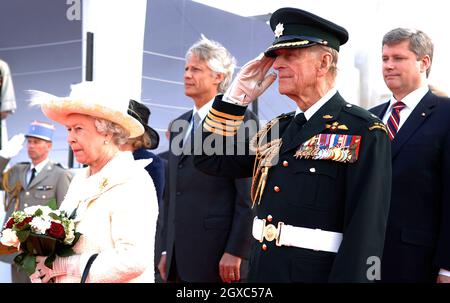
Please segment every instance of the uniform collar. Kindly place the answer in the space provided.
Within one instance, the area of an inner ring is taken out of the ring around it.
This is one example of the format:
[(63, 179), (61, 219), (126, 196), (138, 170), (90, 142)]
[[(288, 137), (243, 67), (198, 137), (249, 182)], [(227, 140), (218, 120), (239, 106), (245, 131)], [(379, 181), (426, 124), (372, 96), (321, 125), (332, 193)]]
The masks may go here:
[(38, 164), (37, 165), (33, 165), (33, 163), (31, 163), (30, 170), (34, 168), (36, 171), (36, 175), (40, 173), (49, 162), (50, 161), (48, 157), (47, 158)]
[[(307, 110), (304, 112), (306, 120), (309, 120), (319, 109), (337, 93), (337, 89), (333, 87), (333, 88), (328, 91), (324, 96), (315, 103)], [(298, 106), (295, 115), (296, 115), (303, 112)]]

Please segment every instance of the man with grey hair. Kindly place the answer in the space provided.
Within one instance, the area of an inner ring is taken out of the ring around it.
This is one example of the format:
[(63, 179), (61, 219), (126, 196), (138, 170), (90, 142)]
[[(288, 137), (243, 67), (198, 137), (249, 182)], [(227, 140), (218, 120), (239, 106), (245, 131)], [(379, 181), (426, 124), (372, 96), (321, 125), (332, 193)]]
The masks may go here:
[(385, 34), (382, 43), (382, 70), (385, 83), (392, 92), (391, 100), (372, 109), (373, 113), (379, 116), (387, 126), (392, 148), (392, 188), (390, 210), (386, 232), (386, 236), (381, 269), (381, 282), (450, 282), (450, 192), (448, 188), (450, 181), (450, 99), (437, 96), (430, 91), (427, 81), (433, 58), (433, 44), (430, 38), (420, 30), (397, 28)]
[[(250, 197), (250, 178), (237, 180), (210, 176), (195, 169), (193, 162), (193, 142), (198, 143), (193, 137), (200, 135), (196, 130), (208, 113), (217, 94), (223, 94), (230, 84), (235, 65), (235, 58), (219, 43), (208, 39), (202, 35), (202, 38), (187, 50), (184, 77), (184, 85), (185, 95), (193, 99), (194, 104), (193, 109), (183, 114), (171, 123), (169, 152), (164, 211), (163, 246), (164, 250), (158, 268), (163, 279), (168, 281), (201, 282), (232, 282), (245, 280), (246, 272), (246, 259), (250, 249), (251, 225), (252, 215)], [(245, 113), (245, 120), (258, 119), (250, 110)], [(183, 142), (182, 146), (177, 146), (176, 142)], [(178, 128), (182, 123), (185, 127)]]

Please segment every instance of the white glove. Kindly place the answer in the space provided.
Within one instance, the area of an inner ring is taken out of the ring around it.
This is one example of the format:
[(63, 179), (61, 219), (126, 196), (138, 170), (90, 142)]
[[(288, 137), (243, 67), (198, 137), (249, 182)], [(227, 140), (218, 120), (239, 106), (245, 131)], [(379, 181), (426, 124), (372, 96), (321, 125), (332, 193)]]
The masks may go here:
[(22, 150), (24, 141), (25, 141), (25, 137), (24, 134), (17, 134), (12, 137), (4, 146), (0, 151), (0, 156), (4, 158), (9, 159), (17, 155)]
[(267, 72), (271, 67), (275, 59), (275, 58), (268, 57), (261, 53), (258, 57), (245, 64), (234, 79), (229, 89), (224, 93), (223, 101), (240, 105), (246, 106), (262, 94), (277, 78), (276, 74), (273, 72), (266, 76)]

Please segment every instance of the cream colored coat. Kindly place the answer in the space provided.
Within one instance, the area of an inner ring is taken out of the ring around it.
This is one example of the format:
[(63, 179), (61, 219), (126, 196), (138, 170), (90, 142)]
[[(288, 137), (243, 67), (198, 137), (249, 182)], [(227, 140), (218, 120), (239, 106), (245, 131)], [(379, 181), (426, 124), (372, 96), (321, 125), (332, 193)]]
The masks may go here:
[(76, 230), (83, 234), (75, 247), (76, 255), (56, 261), (63, 264), (68, 273), (62, 276), (56, 277), (56, 282), (80, 282), (82, 272), (90, 256), (95, 253), (99, 253), (90, 270), (87, 282), (154, 282), (154, 244), (156, 225), (158, 213), (158, 205), (156, 193), (152, 180), (144, 168), (150, 162), (146, 160), (135, 161), (131, 152), (120, 152), (97, 173), (92, 176), (88, 177), (89, 168), (85, 168), (78, 172), (72, 181), (65, 199), (62, 203), (61, 209), (66, 210), (69, 215), (78, 207), (76, 218)]

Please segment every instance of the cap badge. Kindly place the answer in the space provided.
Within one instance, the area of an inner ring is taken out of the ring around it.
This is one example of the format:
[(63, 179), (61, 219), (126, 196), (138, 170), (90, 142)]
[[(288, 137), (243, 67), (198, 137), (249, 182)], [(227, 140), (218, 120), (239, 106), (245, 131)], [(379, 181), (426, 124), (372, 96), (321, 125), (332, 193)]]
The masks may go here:
[(276, 38), (278, 38), (283, 35), (284, 27), (282, 23), (278, 23), (275, 29), (274, 33)]

